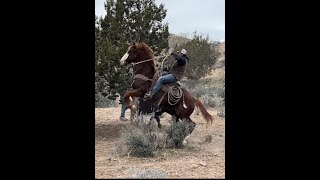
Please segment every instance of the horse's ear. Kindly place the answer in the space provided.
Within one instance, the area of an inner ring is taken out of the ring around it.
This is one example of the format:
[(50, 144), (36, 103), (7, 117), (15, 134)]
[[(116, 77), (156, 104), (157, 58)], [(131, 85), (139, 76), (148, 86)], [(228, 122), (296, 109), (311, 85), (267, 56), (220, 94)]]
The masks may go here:
[(138, 44), (135, 42), (132, 43), (132, 48), (134, 48), (135, 49)]

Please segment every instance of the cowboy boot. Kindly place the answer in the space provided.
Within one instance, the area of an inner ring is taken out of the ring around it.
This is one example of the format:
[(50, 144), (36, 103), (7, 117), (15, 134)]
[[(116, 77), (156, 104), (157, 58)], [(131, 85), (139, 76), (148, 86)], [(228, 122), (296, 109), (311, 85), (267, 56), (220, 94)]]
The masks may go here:
[(150, 92), (146, 93), (144, 97), (145, 100), (151, 100), (153, 98), (151, 90)]

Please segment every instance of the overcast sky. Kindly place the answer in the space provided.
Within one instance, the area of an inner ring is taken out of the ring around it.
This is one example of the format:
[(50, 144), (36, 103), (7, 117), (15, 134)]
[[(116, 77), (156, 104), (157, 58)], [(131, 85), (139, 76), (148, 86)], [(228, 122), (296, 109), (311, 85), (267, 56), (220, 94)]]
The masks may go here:
[[(225, 0), (156, 0), (156, 4), (159, 5), (160, 3), (164, 4), (165, 8), (167, 11), (167, 16), (163, 21), (164, 23), (169, 22), (169, 32), (175, 34), (179, 35), (183, 34), (192, 37), (193, 32), (196, 31), (200, 34), (209, 35), (211, 40), (220, 41), (225, 41)], [(104, 2), (107, 0), (95, 0), (95, 14), (98, 16), (103, 16), (107, 13), (104, 8)]]

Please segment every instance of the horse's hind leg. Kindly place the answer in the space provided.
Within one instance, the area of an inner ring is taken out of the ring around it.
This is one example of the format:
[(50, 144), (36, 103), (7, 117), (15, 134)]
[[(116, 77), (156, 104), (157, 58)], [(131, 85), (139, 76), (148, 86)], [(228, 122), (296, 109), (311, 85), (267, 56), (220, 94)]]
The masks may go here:
[(161, 128), (160, 120), (160, 116), (161, 116), (163, 112), (161, 109), (160, 111), (156, 111), (154, 115), (154, 117), (153, 115), (150, 119), (150, 124), (153, 118), (156, 119), (156, 120), (158, 124), (158, 128)]
[(187, 144), (188, 140), (196, 125), (196, 123), (192, 121), (190, 117), (186, 117), (188, 118), (184, 118), (184, 119), (187, 124), (188, 135), (184, 138), (183, 143), (184, 145)]

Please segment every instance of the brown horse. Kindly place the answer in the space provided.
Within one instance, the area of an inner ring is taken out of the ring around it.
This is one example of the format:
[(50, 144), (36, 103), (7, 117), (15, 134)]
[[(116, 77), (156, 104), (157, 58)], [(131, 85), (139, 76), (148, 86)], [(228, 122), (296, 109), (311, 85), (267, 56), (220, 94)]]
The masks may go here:
[[(127, 91), (124, 96), (125, 101), (127, 106), (132, 112), (136, 112), (136, 108), (134, 104), (130, 101), (130, 97), (144, 97), (145, 94), (150, 88), (154, 79), (158, 77), (154, 77), (156, 73), (155, 62), (156, 60), (153, 54), (152, 50), (147, 44), (143, 43), (133, 43), (128, 49), (128, 50), (120, 60), (121, 65), (133, 63), (134, 79), (132, 85), (133, 90)], [(155, 106), (160, 108), (161, 110), (155, 113), (156, 120), (158, 121), (160, 128), (160, 121), (159, 117), (163, 112), (167, 112), (173, 116), (175, 116), (177, 121), (180, 119), (183, 120), (189, 124), (189, 135), (185, 138), (187, 139), (194, 129), (196, 125), (190, 118), (190, 116), (193, 112), (196, 105), (199, 109), (207, 123), (207, 126), (213, 122), (213, 118), (207, 111), (201, 101), (193, 97), (185, 88), (181, 88), (183, 95), (177, 101), (174, 105), (170, 103), (168, 98), (169, 94), (162, 89), (157, 92), (149, 102)]]

